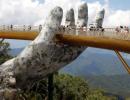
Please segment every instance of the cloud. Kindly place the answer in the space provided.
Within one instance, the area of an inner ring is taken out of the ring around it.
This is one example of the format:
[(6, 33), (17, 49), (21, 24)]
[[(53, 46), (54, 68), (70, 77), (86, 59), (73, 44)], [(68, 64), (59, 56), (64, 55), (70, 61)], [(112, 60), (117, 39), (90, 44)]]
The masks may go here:
[[(56, 6), (60, 6), (63, 8), (64, 12), (64, 17), (65, 17), (66, 11), (71, 7), (73, 7), (75, 11), (75, 15), (77, 20), (77, 7), (79, 4), (80, 3), (84, 1), (80, 0), (45, 0), (41, 4), (41, 0), (0, 0), (0, 24), (21, 24), (19, 25), (28, 24), (34, 24), (38, 25), (39, 24), (43, 24), (45, 19), (46, 19), (46, 15), (48, 14), (50, 10)], [(105, 2), (106, 3), (102, 4), (98, 1), (97, 1), (90, 3), (88, 1), (88, 7), (89, 19), (89, 23), (93, 22), (94, 19), (97, 11), (103, 8), (105, 8), (106, 12), (104, 21), (104, 25), (107, 26), (125, 25), (129, 26), (130, 24), (130, 10), (125, 11), (120, 9), (118, 10), (112, 10), (109, 6), (109, 0), (104, 0)], [(64, 23), (64, 20), (65, 18), (63, 18), (63, 22), (61, 23)]]
[(96, 12), (102, 8), (102, 6), (99, 1), (95, 1), (97, 2), (89, 3), (88, 4), (88, 12), (89, 18), (88, 23), (92, 23), (94, 21), (96, 14)]
[(34, 9), (39, 5), (38, 2), (34, 1), (36, 2), (32, 2), (31, 0), (0, 0), (0, 24), (32, 24), (40, 18), (41, 17), (37, 15), (37, 9)]
[(126, 26), (130, 26), (130, 10), (125, 11), (121, 10), (116, 10), (118, 11), (114, 11), (108, 16), (105, 24), (108, 25), (113, 26), (117, 26), (121, 25)]

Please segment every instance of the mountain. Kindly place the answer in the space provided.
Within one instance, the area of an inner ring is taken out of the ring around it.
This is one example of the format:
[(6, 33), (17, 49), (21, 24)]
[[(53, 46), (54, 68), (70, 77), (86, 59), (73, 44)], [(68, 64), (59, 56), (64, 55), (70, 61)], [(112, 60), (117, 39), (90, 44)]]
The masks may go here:
[(81, 76), (84, 77), (87, 81), (88, 83), (91, 88), (96, 88), (97, 90), (97, 88), (101, 89), (101, 88), (107, 91), (108, 92), (114, 93), (125, 97), (130, 97), (130, 83), (129, 85), (130, 81), (130, 75), (126, 75), (128, 74), (124, 75), (118, 75), (106, 76), (104, 75), (100, 76), (102, 75), (98, 76)]
[[(86, 79), (90, 87), (96, 89), (94, 88), (98, 89), (97, 88), (105, 90), (108, 92), (115, 94), (117, 94), (124, 97), (129, 97), (130, 91), (130, 75), (128, 75), (125, 69), (122, 64), (119, 60), (115, 53), (111, 51), (106, 51), (106, 54), (105, 51), (101, 52), (97, 50), (97, 51), (89, 49), (84, 52), (74, 61), (62, 69), (61, 70), (60, 72), (63, 73), (69, 73), (69, 74), (82, 77)], [(130, 63), (130, 59), (125, 59), (129, 65)], [(125, 100), (123, 99), (118, 99), (121, 100)]]
[[(62, 69), (61, 72), (70, 73), (68, 74), (77, 75), (83, 75), (81, 76), (90, 75), (118, 75), (125, 74), (127, 73), (125, 69), (120, 61), (114, 52), (103, 53), (99, 52), (93, 51), (91, 49), (89, 50), (85, 50), (85, 52), (84, 52), (74, 61)], [(130, 64), (130, 60), (128, 59), (125, 60)]]

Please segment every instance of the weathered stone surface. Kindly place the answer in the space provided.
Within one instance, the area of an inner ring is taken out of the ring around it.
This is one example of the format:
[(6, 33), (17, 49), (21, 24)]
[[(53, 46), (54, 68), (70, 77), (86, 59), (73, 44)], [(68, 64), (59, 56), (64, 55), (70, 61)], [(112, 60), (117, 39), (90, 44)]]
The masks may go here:
[(0, 80), (1, 78), (0, 87), (1, 89), (10, 88), (21, 88), (21, 89), (25, 88), (30, 84), (31, 84), (35, 81), (41, 79), (49, 74), (54, 72), (63, 67), (67, 64), (74, 60), (85, 48), (80, 46), (75, 46), (63, 44), (57, 44), (54, 40), (55, 34), (58, 30), (61, 23), (63, 12), (61, 8), (60, 7), (56, 7), (51, 11), (49, 16), (48, 16), (44, 26), (41, 32), (36, 39), (29, 44), (18, 56), (6, 62), (0, 66)]
[[(52, 50), (50, 46), (53, 42), (53, 38), (55, 34), (55, 33), (60, 25), (62, 18), (63, 12), (61, 8), (60, 7), (56, 7), (51, 11), (45, 24), (43, 29), (37, 38), (33, 41), (24, 49), (22, 53), (15, 58), (11, 60), (6, 62), (0, 66), (0, 68), (1, 76), (3, 77), (2, 84), (0, 85), (5, 84), (2, 86), (8, 86), (10, 82), (10, 76), (12, 79), (12, 77), (16, 78), (17, 84), (17, 85), (22, 84), (24, 84), (27, 80), (35, 77), (37, 80), (37, 76), (39, 77), (46, 76), (51, 71), (47, 71), (50, 66), (50, 62), (49, 60), (52, 55), (48, 56), (50, 58), (47, 58), (47, 57), (49, 50)], [(41, 74), (43, 73), (45, 72), (46, 73), (43, 75)], [(44, 72), (42, 72), (40, 71), (43, 70), (45, 71)], [(9, 74), (12, 73), (11, 75)], [(45, 70), (43, 69), (47, 69)]]
[(10, 86), (15, 86), (16, 84), (16, 79), (12, 77), (11, 78), (10, 76), (9, 81)]
[(99, 11), (96, 15), (96, 17), (95, 22), (97, 26), (95, 27), (100, 28), (101, 28), (103, 23), (105, 13), (105, 9), (103, 9)]
[(88, 17), (88, 8), (87, 3), (84, 3), (80, 5), (78, 9), (78, 19), (77, 23), (78, 27), (87, 27)]
[(75, 20), (74, 9), (72, 8), (68, 10), (66, 14), (65, 26), (69, 26), (74, 27), (75, 25)]

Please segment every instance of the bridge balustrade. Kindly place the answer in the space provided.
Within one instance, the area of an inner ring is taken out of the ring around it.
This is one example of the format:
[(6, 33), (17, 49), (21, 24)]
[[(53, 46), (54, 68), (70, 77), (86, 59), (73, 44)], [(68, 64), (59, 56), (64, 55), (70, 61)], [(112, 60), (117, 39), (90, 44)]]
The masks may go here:
[(18, 25), (20, 26), (15, 25), (11, 26), (12, 25), (1, 25), (0, 27), (0, 31), (4, 31), (8, 32), (13, 31), (35, 31), (39, 32), (40, 30), (39, 31), (39, 26), (35, 26), (27, 25), (29, 26), (25, 25), (20, 25), (22, 26)]
[(71, 28), (67, 27), (64, 29), (60, 29), (60, 32), (59, 33), (67, 34), (81, 36), (79, 35), (89, 36), (98, 37), (114, 39), (126, 40), (130, 40), (130, 30), (128, 31), (126, 31), (123, 29), (118, 32), (117, 32), (115, 28), (104, 28), (104, 30), (100, 29), (91, 30), (88, 28), (84, 29), (86, 28)]
[[(116, 28), (103, 28), (103, 30), (101, 29), (96, 29), (90, 30), (89, 28), (85, 28), (65, 27), (61, 26), (59, 29), (59, 32), (57, 33), (63, 34), (67, 34), (81, 36), (79, 35), (89, 36), (106, 38), (115, 39), (126, 40), (130, 40), (130, 30), (126, 31), (125, 29), (122, 29), (118, 32), (117, 33)], [(16, 31), (20, 32), (19, 31), (23, 32), (26, 31), (26, 32), (30, 31), (34, 31), (39, 33), (42, 30), (40, 29), (44, 26), (40, 26), (24, 25), (12, 25), (14, 26), (8, 25), (1, 25), (0, 28), (0, 32), (11, 32), (13, 31), (18, 32)]]

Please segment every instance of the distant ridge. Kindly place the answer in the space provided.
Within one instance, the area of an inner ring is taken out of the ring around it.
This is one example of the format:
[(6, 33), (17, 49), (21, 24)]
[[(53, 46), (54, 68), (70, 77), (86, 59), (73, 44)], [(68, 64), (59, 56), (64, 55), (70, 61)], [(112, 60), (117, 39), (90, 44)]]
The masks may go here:
[(91, 88), (97, 88), (101, 89), (100, 88), (112, 93), (113, 93), (126, 97), (130, 97), (130, 83), (129, 85), (130, 81), (130, 75), (126, 74), (127, 75), (118, 75), (106, 76), (104, 75), (100, 76), (102, 75), (98, 76), (81, 76), (84, 77), (87, 81), (88, 83)]
[[(100, 51), (100, 53), (95, 51), (95, 52), (88, 50), (87, 52), (87, 49), (84, 53), (73, 62), (62, 69), (61, 72), (70, 73), (68, 74), (77, 75), (83, 75), (81, 76), (88, 75), (116, 75), (127, 74), (127, 73), (122, 64), (119, 60), (117, 56), (113, 54), (112, 55), (109, 51), (109, 53), (103, 53), (105, 52), (101, 53)], [(129, 64), (130, 64), (130, 60), (126, 59)]]

